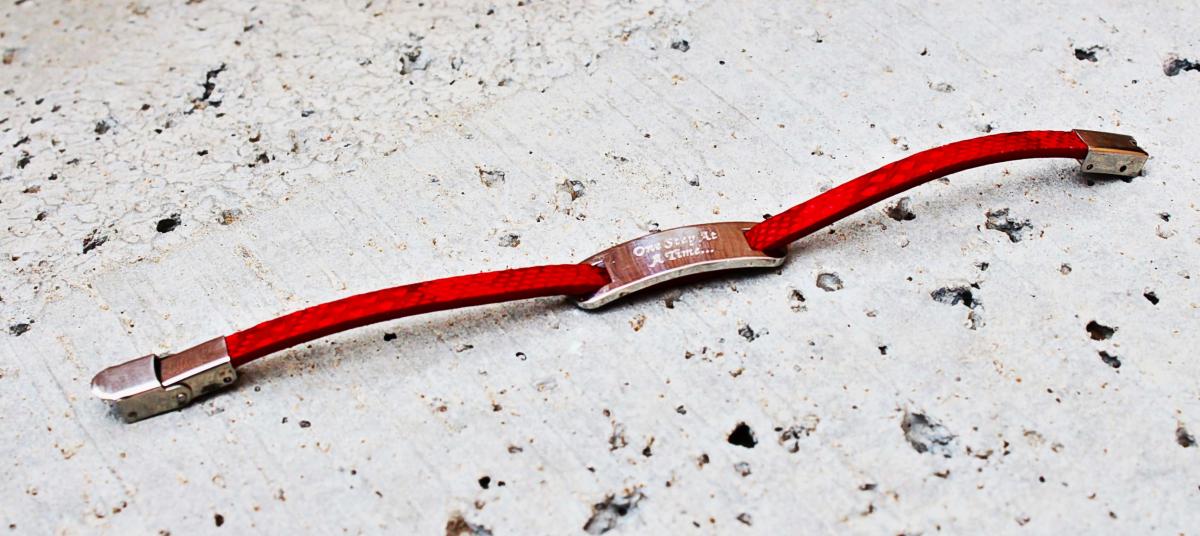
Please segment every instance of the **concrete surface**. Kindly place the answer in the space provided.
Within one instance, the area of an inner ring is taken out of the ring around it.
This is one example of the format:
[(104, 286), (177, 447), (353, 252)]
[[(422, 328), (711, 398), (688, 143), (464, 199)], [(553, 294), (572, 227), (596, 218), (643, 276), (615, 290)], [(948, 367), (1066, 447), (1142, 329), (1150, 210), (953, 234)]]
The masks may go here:
[[(945, 4), (594, 2), (259, 4), (205, 2), (92, 5), (15, 1), (3, 6), (0, 118), (1, 310), (8, 329), (0, 338), (1, 529), (14, 533), (396, 532), (430, 534), (1101, 532), (1187, 534), (1200, 525), (1200, 366), (1193, 358), (1200, 315), (1196, 93), (1200, 86), (1200, 8), (1185, 3)], [(406, 319), (335, 336), (249, 365), (236, 387), (179, 412), (124, 426), (88, 393), (88, 379), (103, 366), (147, 352), (177, 349), (314, 303), (384, 286), (479, 270), (574, 260), (650, 230), (701, 221), (759, 218), (910, 152), (989, 131), (1077, 127), (1134, 133), (1153, 156), (1144, 176), (1128, 181), (1083, 178), (1069, 161), (1021, 162), (958, 174), (867, 210), (797, 245), (784, 269), (656, 293), (592, 314), (551, 298)]]

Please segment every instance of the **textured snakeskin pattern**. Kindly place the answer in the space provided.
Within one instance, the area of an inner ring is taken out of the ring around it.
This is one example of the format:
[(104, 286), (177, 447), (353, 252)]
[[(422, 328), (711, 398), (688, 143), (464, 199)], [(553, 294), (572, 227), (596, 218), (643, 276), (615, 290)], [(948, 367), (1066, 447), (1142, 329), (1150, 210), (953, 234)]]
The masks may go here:
[(1087, 155), (1088, 148), (1075, 133), (1055, 131), (1027, 131), (991, 135), (953, 143), (921, 152), (885, 166), (841, 185), (755, 225), (746, 234), (749, 244), (757, 250), (778, 253), (785, 252), (788, 244), (837, 221), (842, 218), (877, 202), (928, 181), (963, 170), (989, 164), (1022, 159), (1055, 157), (1081, 159)]
[[(225, 342), (235, 367), (271, 353), (344, 330), (411, 315), (469, 306), (552, 295), (579, 295), (593, 292), (609, 282), (605, 270), (586, 264), (570, 264), (533, 267), (446, 278), (370, 292), (315, 306), (268, 321), (226, 337)], [(1030, 131), (992, 135), (954, 143), (912, 155), (841, 185), (756, 225), (746, 232), (750, 246), (760, 251), (781, 252), (792, 242), (863, 208), (927, 181), (973, 167), (1012, 160), (1053, 157), (1083, 159), (1089, 148), (1073, 132)]]
[(593, 292), (609, 282), (604, 269), (589, 265), (570, 264), (542, 266), (483, 273), (439, 279), (370, 292), (315, 306), (264, 322), (248, 329), (227, 336), (225, 340), (233, 365), (238, 366), (271, 353), (328, 335), (361, 326), (411, 315), (475, 305), (555, 295), (579, 295)]

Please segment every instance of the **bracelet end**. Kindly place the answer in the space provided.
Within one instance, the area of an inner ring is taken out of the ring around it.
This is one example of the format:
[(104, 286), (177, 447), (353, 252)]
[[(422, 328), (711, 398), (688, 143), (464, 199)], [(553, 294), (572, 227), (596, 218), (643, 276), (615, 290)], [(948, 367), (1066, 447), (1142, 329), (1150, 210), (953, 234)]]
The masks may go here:
[(154, 354), (143, 356), (102, 370), (93, 379), (91, 385), (94, 396), (112, 403), (125, 422), (133, 422), (184, 407), (197, 397), (231, 385), (237, 377), (226, 348), (224, 337), (219, 337), (183, 351), (161, 357)]
[(1140, 175), (1149, 153), (1137, 145), (1135, 138), (1127, 135), (1078, 129), (1073, 130), (1088, 147), (1088, 153), (1084, 159), (1080, 161), (1082, 171), (1088, 173), (1096, 173), (1129, 177)]

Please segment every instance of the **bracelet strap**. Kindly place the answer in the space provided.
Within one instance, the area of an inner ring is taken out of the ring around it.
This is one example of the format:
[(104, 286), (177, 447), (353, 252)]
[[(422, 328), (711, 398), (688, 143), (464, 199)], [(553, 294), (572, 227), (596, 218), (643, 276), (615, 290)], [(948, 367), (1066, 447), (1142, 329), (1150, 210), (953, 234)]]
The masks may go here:
[(1007, 161), (1036, 158), (1062, 158), (1085, 159), (1089, 148), (1075, 132), (1047, 131), (1027, 131), (990, 135), (953, 143), (914, 154), (845, 183), (763, 221), (746, 232), (750, 246), (762, 251), (784, 251), (790, 243), (814, 232), (870, 205), (931, 180), (971, 168)]
[(587, 264), (565, 264), (540, 266), (481, 273), (420, 282), (361, 294), (314, 306), (273, 319), (227, 336), (225, 340), (233, 366), (240, 366), (265, 355), (332, 334), (375, 323), (423, 313), (493, 303), (549, 296), (586, 294), (609, 283), (603, 270)]
[(1071, 158), (1079, 160), (1084, 171), (1124, 176), (1138, 176), (1148, 156), (1130, 136), (1079, 130), (1069, 132), (1033, 131), (990, 135), (946, 145), (909, 156), (832, 189), (759, 223), (727, 222), (687, 226), (652, 234), (614, 246), (578, 264), (538, 266), (445, 278), (374, 291), (303, 309), (181, 352), (164, 356), (150, 355), (102, 370), (92, 381), (94, 394), (113, 403), (130, 422), (185, 406), (193, 397), (231, 384), (237, 378), (233, 369), (268, 354), (329, 335), (369, 324), (417, 314), (485, 304), (556, 295), (576, 296), (581, 307), (595, 308), (639, 290), (671, 280), (719, 270), (773, 267), (782, 263), (788, 244), (870, 205), (935, 178), (982, 165), (1031, 158)]

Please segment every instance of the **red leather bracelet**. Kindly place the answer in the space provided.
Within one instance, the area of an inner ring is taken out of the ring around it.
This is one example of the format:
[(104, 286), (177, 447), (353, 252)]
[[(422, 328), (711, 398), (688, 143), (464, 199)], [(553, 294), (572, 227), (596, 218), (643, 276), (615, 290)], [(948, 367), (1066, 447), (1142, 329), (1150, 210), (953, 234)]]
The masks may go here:
[(556, 295), (577, 295), (593, 292), (608, 282), (605, 272), (597, 266), (578, 264), (529, 267), (453, 277), (411, 284), (357, 295), (315, 306), (268, 321), (225, 337), (228, 353), (235, 368), (265, 355), (335, 333), (378, 322), (429, 312), (492, 303)]
[(769, 218), (750, 229), (746, 234), (751, 247), (764, 251), (785, 250), (788, 244), (863, 208), (928, 181), (967, 169), (1000, 162), (1034, 158), (1086, 158), (1089, 146), (1075, 132), (1047, 131), (1028, 131), (990, 135), (953, 143), (918, 153), (880, 168), (825, 192), (782, 213)]
[(538, 297), (561, 295), (574, 296), (581, 307), (593, 309), (642, 289), (673, 279), (712, 271), (780, 265), (790, 243), (870, 205), (932, 179), (982, 165), (1029, 158), (1071, 158), (1080, 160), (1083, 171), (1124, 176), (1138, 176), (1148, 156), (1129, 136), (1089, 131), (1030, 131), (983, 136), (920, 152), (843, 184), (761, 222), (723, 222), (687, 226), (654, 233), (609, 248), (577, 264), (537, 266), (438, 279), (361, 294), (304, 309), (174, 354), (145, 356), (102, 370), (91, 382), (95, 395), (111, 402), (123, 418), (131, 422), (185, 406), (196, 397), (234, 383), (237, 377), (235, 369), (257, 358), (334, 333), (382, 321), (434, 311)]

